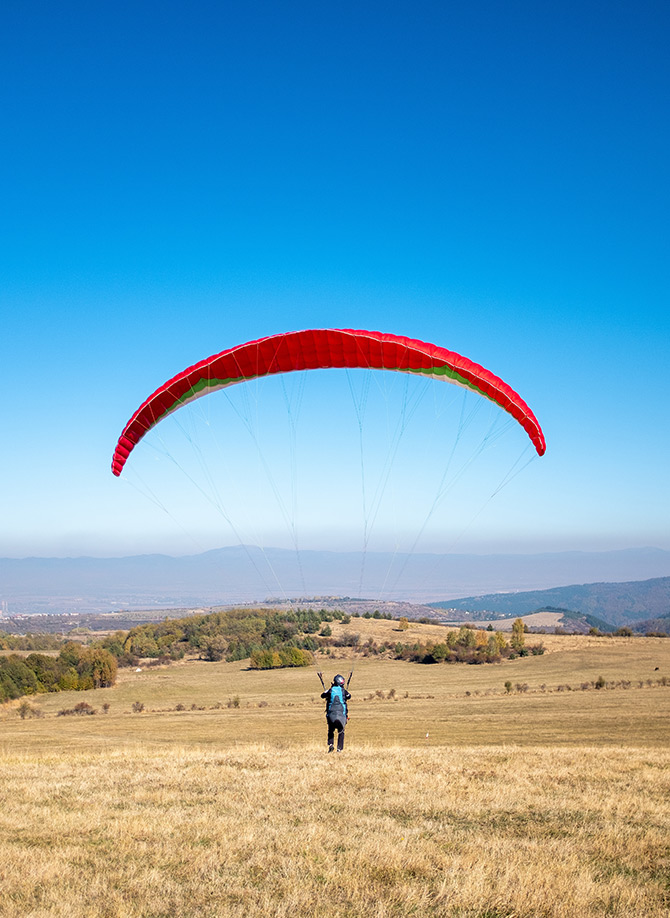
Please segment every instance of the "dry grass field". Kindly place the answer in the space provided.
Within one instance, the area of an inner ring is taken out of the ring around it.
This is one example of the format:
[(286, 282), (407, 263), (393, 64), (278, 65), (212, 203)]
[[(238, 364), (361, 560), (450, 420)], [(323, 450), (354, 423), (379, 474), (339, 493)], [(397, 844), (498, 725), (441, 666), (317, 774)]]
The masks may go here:
[[(326, 755), (321, 690), (314, 669), (252, 672), (242, 664), (192, 662), (122, 673), (114, 689), (40, 696), (33, 701), (44, 717), (21, 720), (15, 702), (0, 709), (0, 915), (10, 918), (209, 916), (450, 916), (457, 918), (594, 918), (605, 915), (650, 918), (670, 915), (670, 686), (659, 682), (670, 674), (670, 640), (567, 637), (542, 636), (548, 652), (497, 665), (417, 665), (370, 657), (356, 661), (351, 687), (354, 696), (344, 755)], [(378, 640), (398, 638), (394, 622), (355, 619), (347, 628)], [(57, 716), (83, 699), (97, 708), (96, 716)], [(324, 673), (349, 672), (350, 660), (322, 657)], [(413, 625), (402, 640), (425, 636), (432, 627)], [(601, 676), (610, 687), (597, 690), (589, 685)]]

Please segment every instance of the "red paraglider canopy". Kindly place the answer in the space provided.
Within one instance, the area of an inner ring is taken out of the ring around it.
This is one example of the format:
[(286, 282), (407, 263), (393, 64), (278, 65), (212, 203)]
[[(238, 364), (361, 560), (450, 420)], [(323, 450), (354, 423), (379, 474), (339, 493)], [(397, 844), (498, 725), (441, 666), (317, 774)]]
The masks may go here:
[(185, 370), (158, 388), (140, 407), (126, 425), (119, 439), (112, 462), (113, 475), (119, 476), (132, 449), (146, 433), (162, 419), (183, 405), (211, 391), (268, 375), (323, 368), (360, 368), (396, 371), (442, 379), (472, 390), (493, 401), (518, 421), (528, 434), (539, 455), (545, 452), (545, 439), (539, 424), (530, 408), (512, 388), (488, 370), (460, 355), (441, 347), (414, 339), (372, 331), (344, 329), (311, 329), (279, 334), (241, 344), (212, 356)]

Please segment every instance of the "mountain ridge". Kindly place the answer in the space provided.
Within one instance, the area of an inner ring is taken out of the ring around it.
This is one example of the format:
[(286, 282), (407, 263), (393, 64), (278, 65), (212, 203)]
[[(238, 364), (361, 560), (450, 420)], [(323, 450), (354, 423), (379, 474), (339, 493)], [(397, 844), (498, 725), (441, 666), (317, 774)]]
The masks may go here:
[[(628, 549), (606, 552), (549, 552), (530, 554), (460, 554), (369, 552), (301, 551), (299, 557), (293, 550), (237, 545), (180, 557), (154, 553), (116, 558), (0, 558), (0, 604), (10, 613), (79, 612), (222, 605), (238, 602), (263, 602), (267, 596), (360, 596), (364, 598), (404, 600), (422, 604), (441, 602), (446, 595), (452, 604), (466, 598), (554, 589), (579, 583), (635, 581), (670, 575), (670, 552), (654, 548)], [(543, 601), (536, 604), (570, 606), (566, 601)]]

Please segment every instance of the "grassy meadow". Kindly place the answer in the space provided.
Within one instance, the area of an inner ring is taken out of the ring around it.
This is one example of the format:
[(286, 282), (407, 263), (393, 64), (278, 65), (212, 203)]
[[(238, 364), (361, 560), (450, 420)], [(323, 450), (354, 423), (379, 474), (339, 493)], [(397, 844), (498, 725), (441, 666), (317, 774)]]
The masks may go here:
[[(111, 689), (39, 696), (32, 701), (43, 717), (19, 719), (17, 702), (0, 707), (0, 916), (17, 916), (311, 916), (326, 910), (333, 916), (562, 916), (670, 916), (670, 686), (659, 682), (670, 674), (670, 640), (555, 636), (527, 636), (528, 642), (543, 641), (548, 652), (494, 665), (418, 665), (374, 657), (354, 660), (353, 699), (344, 755), (326, 755), (323, 704), (315, 668), (251, 672), (244, 663), (187, 662), (121, 673)], [(347, 628), (379, 640), (397, 638), (396, 622), (356, 619)], [(327, 678), (350, 669), (351, 659), (322, 656), (318, 662)], [(83, 699), (98, 709), (96, 716), (57, 716)], [(440, 626), (414, 626), (401, 639), (424, 638)], [(609, 687), (591, 687), (600, 676)]]

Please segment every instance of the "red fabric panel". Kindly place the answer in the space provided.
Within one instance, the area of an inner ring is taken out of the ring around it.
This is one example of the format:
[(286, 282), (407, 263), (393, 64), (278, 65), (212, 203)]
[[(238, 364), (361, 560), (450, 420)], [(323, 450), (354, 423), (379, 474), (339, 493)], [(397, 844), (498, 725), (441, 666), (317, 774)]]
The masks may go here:
[[(112, 471), (119, 476), (129, 454), (142, 437), (167, 413), (175, 408), (197, 383), (203, 380), (224, 380), (241, 381), (267, 375), (309, 369), (338, 367), (411, 370), (447, 367), (457, 372), (466, 381), (492, 399), (522, 424), (541, 456), (545, 451), (545, 441), (540, 427), (531, 410), (514, 390), (489, 371), (456, 353), (426, 342), (379, 332), (347, 329), (312, 329), (271, 336), (246, 343), (212, 356), (177, 375), (154, 392), (137, 410), (124, 429), (114, 454)], [(207, 394), (207, 388), (198, 394)]]

